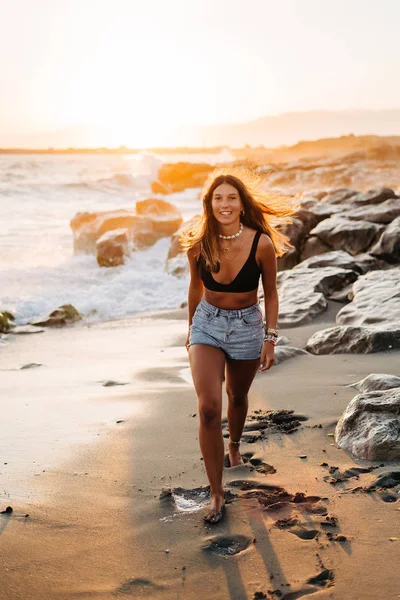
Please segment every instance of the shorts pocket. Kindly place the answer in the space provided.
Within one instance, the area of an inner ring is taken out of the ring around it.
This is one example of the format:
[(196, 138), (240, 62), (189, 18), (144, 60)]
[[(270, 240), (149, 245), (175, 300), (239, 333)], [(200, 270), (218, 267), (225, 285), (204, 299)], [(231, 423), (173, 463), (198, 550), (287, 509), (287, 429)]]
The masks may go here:
[(208, 320), (212, 319), (213, 315), (213, 314), (209, 312), (200, 306), (196, 310), (195, 315), (204, 320)]
[(263, 323), (263, 316), (260, 309), (259, 311), (258, 309), (250, 313), (246, 314), (242, 316), (242, 321), (244, 325), (252, 326), (256, 326)]

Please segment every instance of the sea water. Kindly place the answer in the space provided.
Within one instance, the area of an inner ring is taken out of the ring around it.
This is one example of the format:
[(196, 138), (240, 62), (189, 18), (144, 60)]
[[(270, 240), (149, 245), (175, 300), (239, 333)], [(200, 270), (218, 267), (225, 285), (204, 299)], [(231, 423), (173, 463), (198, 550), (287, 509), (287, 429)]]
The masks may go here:
[[(171, 238), (160, 239), (154, 246), (133, 253), (123, 266), (111, 268), (99, 268), (95, 255), (74, 255), (72, 231), (69, 222), (79, 212), (93, 212), (120, 209), (134, 209), (137, 200), (158, 196), (151, 192), (151, 182), (156, 180), (159, 168), (165, 162), (205, 162), (216, 164), (233, 160), (228, 150), (217, 154), (157, 155), (149, 153), (131, 155), (1, 155), (0, 161), (0, 309), (14, 312), (17, 324), (23, 324), (63, 304), (71, 303), (89, 320), (107, 320), (145, 311), (176, 308), (186, 298), (188, 281), (186, 277), (178, 279), (164, 271)], [(159, 197), (177, 205), (185, 221), (201, 211), (198, 189), (188, 189), (183, 192)]]

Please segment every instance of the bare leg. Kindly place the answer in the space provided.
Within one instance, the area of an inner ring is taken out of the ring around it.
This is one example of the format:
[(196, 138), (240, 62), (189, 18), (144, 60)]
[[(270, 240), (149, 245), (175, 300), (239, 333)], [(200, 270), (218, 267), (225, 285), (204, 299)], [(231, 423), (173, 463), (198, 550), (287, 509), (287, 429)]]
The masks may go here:
[(211, 496), (210, 511), (206, 517), (209, 522), (217, 522), (222, 517), (220, 512), (224, 503), (224, 493), (222, 483), (224, 448), (221, 423), (222, 403), (222, 385), (224, 372), (225, 356), (221, 350), (212, 346), (200, 344), (196, 344), (189, 347), (189, 357), (193, 380), (198, 398), (199, 426), (199, 441), (209, 483)]
[[(248, 392), (259, 367), (260, 359), (250, 360), (236, 360), (228, 359), (226, 365), (226, 390), (228, 397), (228, 423), (230, 436), (230, 440), (239, 441), (242, 434), (248, 410)], [(239, 444), (232, 444), (229, 440), (228, 447), (229, 457), (231, 466), (235, 466), (243, 462), (240, 454)]]

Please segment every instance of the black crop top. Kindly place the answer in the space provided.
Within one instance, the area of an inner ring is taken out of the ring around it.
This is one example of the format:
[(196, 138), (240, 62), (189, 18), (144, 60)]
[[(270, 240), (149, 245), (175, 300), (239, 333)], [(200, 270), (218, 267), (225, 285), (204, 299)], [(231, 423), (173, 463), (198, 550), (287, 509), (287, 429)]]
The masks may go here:
[(213, 277), (211, 272), (206, 269), (204, 259), (201, 254), (197, 262), (199, 269), (200, 276), (203, 282), (205, 287), (211, 291), (215, 291), (235, 293), (240, 293), (252, 291), (258, 288), (259, 278), (261, 273), (255, 258), (258, 242), (262, 232), (258, 230), (254, 237), (249, 257), (231, 283), (227, 284), (223, 284), (216, 281)]

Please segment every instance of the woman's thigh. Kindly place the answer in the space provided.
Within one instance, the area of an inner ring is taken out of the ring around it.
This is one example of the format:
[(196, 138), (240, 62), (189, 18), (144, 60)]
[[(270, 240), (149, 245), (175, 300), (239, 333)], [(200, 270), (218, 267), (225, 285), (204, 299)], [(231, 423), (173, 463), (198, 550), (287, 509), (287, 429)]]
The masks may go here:
[(224, 375), (225, 355), (223, 351), (213, 346), (205, 344), (195, 344), (189, 347), (189, 358), (194, 386), (198, 397), (201, 402), (206, 402), (208, 398), (210, 402), (219, 402), (222, 407), (222, 384)]
[(228, 359), (226, 362), (226, 390), (229, 395), (237, 396), (238, 397), (247, 395), (258, 369), (260, 365), (260, 359), (244, 360), (240, 360)]

